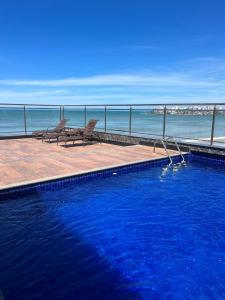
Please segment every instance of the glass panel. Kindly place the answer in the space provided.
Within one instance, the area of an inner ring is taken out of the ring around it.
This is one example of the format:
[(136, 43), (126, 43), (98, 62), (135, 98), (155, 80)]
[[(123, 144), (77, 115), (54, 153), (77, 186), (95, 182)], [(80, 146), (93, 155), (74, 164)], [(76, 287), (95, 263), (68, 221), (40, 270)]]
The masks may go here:
[(68, 121), (67, 126), (75, 128), (84, 127), (85, 125), (85, 113), (84, 108), (83, 106), (79, 107), (66, 107), (65, 105), (64, 110), (64, 118), (69, 120)]
[(0, 107), (0, 134), (1, 136), (14, 135), (18, 135), (25, 134), (24, 121), (24, 111), (23, 106), (4, 106)]
[(214, 139), (214, 145), (218, 145), (223, 146), (225, 145), (225, 106), (221, 105), (217, 107), (215, 122)]
[(158, 137), (158, 136), (162, 137), (163, 131), (163, 111), (158, 111), (155, 107), (149, 106), (145, 106), (137, 107), (133, 106), (132, 109), (132, 134), (135, 135), (141, 134), (143, 136), (144, 135), (155, 137), (153, 136)]
[(60, 117), (60, 108), (58, 107), (46, 107), (26, 106), (26, 110), (27, 128), (27, 132), (30, 133), (36, 130), (44, 130), (48, 128), (49, 127), (54, 127), (59, 123)]
[(212, 106), (204, 106), (200, 105), (198, 106), (167, 106), (166, 131), (166, 135), (175, 137), (180, 139), (184, 141), (192, 141), (190, 140), (197, 141), (195, 140), (203, 141), (206, 143), (210, 142), (213, 108)]
[(87, 107), (87, 124), (90, 119), (94, 119), (98, 120), (96, 127), (97, 130), (99, 130), (103, 131), (105, 126), (105, 108), (103, 107)]
[(127, 134), (129, 131), (129, 126), (130, 112), (129, 108), (123, 107), (109, 107), (108, 105), (107, 110), (107, 131), (114, 131), (119, 133), (123, 133), (122, 132)]

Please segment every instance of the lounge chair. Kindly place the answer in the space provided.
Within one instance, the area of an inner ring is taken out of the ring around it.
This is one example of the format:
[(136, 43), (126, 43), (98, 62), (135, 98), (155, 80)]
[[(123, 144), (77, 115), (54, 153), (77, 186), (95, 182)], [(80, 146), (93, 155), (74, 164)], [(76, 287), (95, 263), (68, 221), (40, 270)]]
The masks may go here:
[(98, 120), (92, 119), (90, 119), (85, 129), (75, 129), (65, 132), (62, 134), (58, 136), (57, 141), (63, 141), (66, 145), (68, 141), (72, 141), (74, 145), (75, 141), (77, 141), (82, 140), (80, 141), (86, 142), (96, 137), (94, 133), (94, 130)]
[(59, 132), (55, 132), (47, 133), (43, 135), (43, 139), (47, 139), (50, 143), (51, 140), (56, 140), (58, 145), (58, 143), (60, 138), (64, 139), (66, 137), (77, 135), (82, 133), (84, 129), (78, 128), (67, 128)]
[(68, 120), (66, 119), (62, 119), (55, 128), (51, 129), (49, 129), (53, 127), (49, 127), (45, 130), (34, 131), (32, 134), (33, 135), (36, 137), (42, 137), (42, 138), (46, 135), (52, 133), (58, 133), (62, 131), (62, 129), (63, 131)]

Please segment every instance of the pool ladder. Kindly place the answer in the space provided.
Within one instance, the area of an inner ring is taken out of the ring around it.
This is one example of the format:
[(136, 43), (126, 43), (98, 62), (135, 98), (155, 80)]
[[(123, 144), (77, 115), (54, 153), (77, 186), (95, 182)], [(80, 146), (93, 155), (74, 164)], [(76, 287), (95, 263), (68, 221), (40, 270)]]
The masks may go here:
[(155, 139), (154, 146), (153, 152), (155, 152), (156, 144), (160, 142), (162, 144), (165, 151), (168, 157), (170, 162), (169, 165), (170, 167), (173, 163), (173, 162), (170, 154), (167, 148), (167, 143), (168, 145), (170, 141), (171, 142), (175, 145), (178, 152), (182, 159), (181, 163), (185, 163), (185, 160), (183, 155), (177, 142), (174, 137), (169, 137), (165, 138), (156, 140)]

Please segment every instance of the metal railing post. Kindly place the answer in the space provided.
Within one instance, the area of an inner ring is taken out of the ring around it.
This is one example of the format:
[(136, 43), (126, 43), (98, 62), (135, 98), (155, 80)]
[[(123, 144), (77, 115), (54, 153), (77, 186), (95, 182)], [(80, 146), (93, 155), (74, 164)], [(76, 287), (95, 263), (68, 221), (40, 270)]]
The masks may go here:
[(163, 140), (165, 138), (166, 128), (166, 119), (167, 109), (165, 104), (164, 108), (163, 119)]
[(105, 106), (104, 120), (104, 130), (106, 133), (107, 129), (107, 106)]
[(129, 115), (129, 135), (131, 135), (132, 131), (132, 106), (130, 106)]
[(26, 112), (26, 107), (25, 104), (23, 108), (24, 116), (24, 129), (26, 135), (27, 133), (27, 125)]
[(86, 129), (87, 121), (87, 108), (88, 107), (84, 106), (84, 126)]
[(64, 105), (62, 108), (62, 119), (64, 119)]
[(214, 141), (214, 137), (215, 125), (216, 111), (216, 106), (215, 104), (213, 111), (212, 121), (211, 134), (210, 145), (212, 146)]
[(61, 119), (62, 114), (62, 107), (60, 105), (60, 121), (62, 118)]

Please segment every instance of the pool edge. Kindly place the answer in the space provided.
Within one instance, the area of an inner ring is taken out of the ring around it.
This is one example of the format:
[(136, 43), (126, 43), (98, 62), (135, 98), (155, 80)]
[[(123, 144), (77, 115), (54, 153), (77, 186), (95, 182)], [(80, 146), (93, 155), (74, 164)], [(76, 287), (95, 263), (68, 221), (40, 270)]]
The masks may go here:
[[(165, 156), (160, 157), (147, 159), (135, 161), (123, 164), (112, 165), (105, 167), (90, 169), (86, 171), (77, 172), (69, 173), (63, 175), (48, 177), (42, 178), (44, 179), (39, 179), (35, 180), (22, 182), (14, 184), (7, 185), (2, 187), (0, 187), (0, 196), (2, 195), (9, 194), (13, 193), (21, 189), (28, 189), (34, 187), (52, 183), (72, 178), (84, 177), (88, 175), (97, 174), (107, 171), (112, 171), (119, 168), (123, 169), (123, 168), (135, 166), (144, 164), (149, 163), (161, 161), (167, 161), (169, 157)], [(173, 154), (172, 153), (171, 158), (179, 158), (181, 154)], [(183, 153), (183, 155), (187, 155), (189, 153)]]

